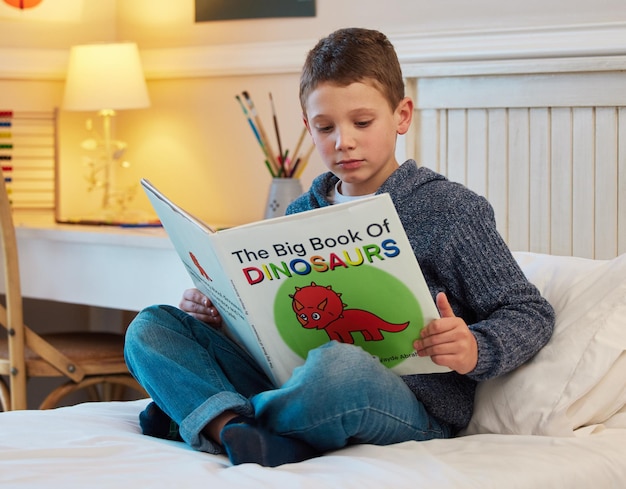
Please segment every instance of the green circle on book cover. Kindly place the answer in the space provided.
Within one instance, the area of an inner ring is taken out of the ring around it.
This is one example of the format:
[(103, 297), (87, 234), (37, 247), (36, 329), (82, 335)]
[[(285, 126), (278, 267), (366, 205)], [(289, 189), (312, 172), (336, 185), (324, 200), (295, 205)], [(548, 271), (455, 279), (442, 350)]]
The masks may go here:
[(413, 342), (418, 338), (424, 322), (422, 311), (418, 301), (404, 283), (389, 273), (373, 266), (362, 265), (357, 267), (343, 268), (288, 277), (278, 290), (274, 302), (274, 314), (278, 330), (285, 343), (299, 356), (305, 360), (308, 351), (332, 340), (358, 345), (379, 359), (387, 367), (396, 366), (414, 353)]

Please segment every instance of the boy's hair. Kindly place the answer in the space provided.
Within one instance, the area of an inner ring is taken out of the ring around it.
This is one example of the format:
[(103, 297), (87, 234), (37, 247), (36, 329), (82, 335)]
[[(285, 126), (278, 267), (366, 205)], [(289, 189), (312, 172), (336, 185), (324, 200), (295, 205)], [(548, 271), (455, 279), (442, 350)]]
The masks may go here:
[(398, 58), (393, 46), (386, 36), (379, 31), (360, 28), (346, 28), (335, 31), (321, 40), (308, 54), (304, 64), (300, 80), (300, 102), (304, 114), (307, 99), (320, 83), (328, 82), (342, 86), (357, 82), (371, 82), (380, 91), (394, 110), (404, 97), (404, 83)]

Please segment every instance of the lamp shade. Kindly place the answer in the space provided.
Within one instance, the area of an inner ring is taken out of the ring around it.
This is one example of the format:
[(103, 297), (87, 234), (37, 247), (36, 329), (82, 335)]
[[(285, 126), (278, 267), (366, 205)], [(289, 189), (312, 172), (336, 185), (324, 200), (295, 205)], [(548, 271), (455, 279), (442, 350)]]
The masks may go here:
[(146, 84), (137, 47), (135, 43), (116, 43), (112, 44), (92, 44), (75, 46), (71, 48), (64, 95), (63, 108), (72, 111), (87, 111), (112, 110), (145, 108), (150, 105)]

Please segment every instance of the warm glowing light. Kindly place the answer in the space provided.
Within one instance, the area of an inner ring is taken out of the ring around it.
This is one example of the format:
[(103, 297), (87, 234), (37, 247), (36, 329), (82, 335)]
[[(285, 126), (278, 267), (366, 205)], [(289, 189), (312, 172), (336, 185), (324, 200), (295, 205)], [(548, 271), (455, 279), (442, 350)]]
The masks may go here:
[(98, 156), (89, 162), (92, 171), (88, 179), (90, 189), (103, 189), (103, 198), (102, 209), (106, 214), (118, 218), (132, 197), (134, 190), (129, 192), (117, 190), (115, 183), (115, 169), (127, 166), (123, 157), (127, 143), (113, 139), (111, 124), (117, 110), (147, 108), (150, 103), (137, 45), (128, 42), (122, 43), (77, 45), (71, 48), (63, 102), (63, 109), (73, 111), (98, 111), (102, 118), (103, 130), (100, 137), (94, 130), (94, 137), (83, 142), (83, 148), (87, 150), (96, 150)]
[(63, 108), (67, 110), (88, 111), (96, 111), (104, 109), (116, 110), (142, 108), (149, 107), (149, 98), (138, 49), (135, 43), (125, 42), (121, 43), (79, 45), (71, 47), (64, 97)]
[(11, 6), (18, 8), (23, 10), (24, 9), (36, 7), (38, 5), (43, 1), (41, 0), (4, 0), (4, 2)]

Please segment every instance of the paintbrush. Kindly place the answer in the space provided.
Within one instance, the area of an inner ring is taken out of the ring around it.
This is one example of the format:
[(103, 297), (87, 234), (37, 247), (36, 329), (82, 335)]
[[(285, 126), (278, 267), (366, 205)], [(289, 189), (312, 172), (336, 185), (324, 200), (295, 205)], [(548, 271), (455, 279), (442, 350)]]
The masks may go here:
[(275, 108), (273, 97), (271, 92), (269, 92), (269, 96), (272, 113), (273, 121), (277, 142), (278, 147), (279, 163), (281, 167), (281, 171), (284, 172), (286, 163), (286, 154), (283, 153), (282, 146), (278, 124), (278, 120)]
[(268, 138), (261, 120), (256, 110), (256, 108), (248, 92), (243, 90), (242, 94), (248, 105), (248, 108), (253, 117), (263, 143), (267, 150), (267, 154), (268, 158), (274, 169), (274, 173), (278, 174), (280, 167), (277, 162), (275, 154), (271, 145)]

